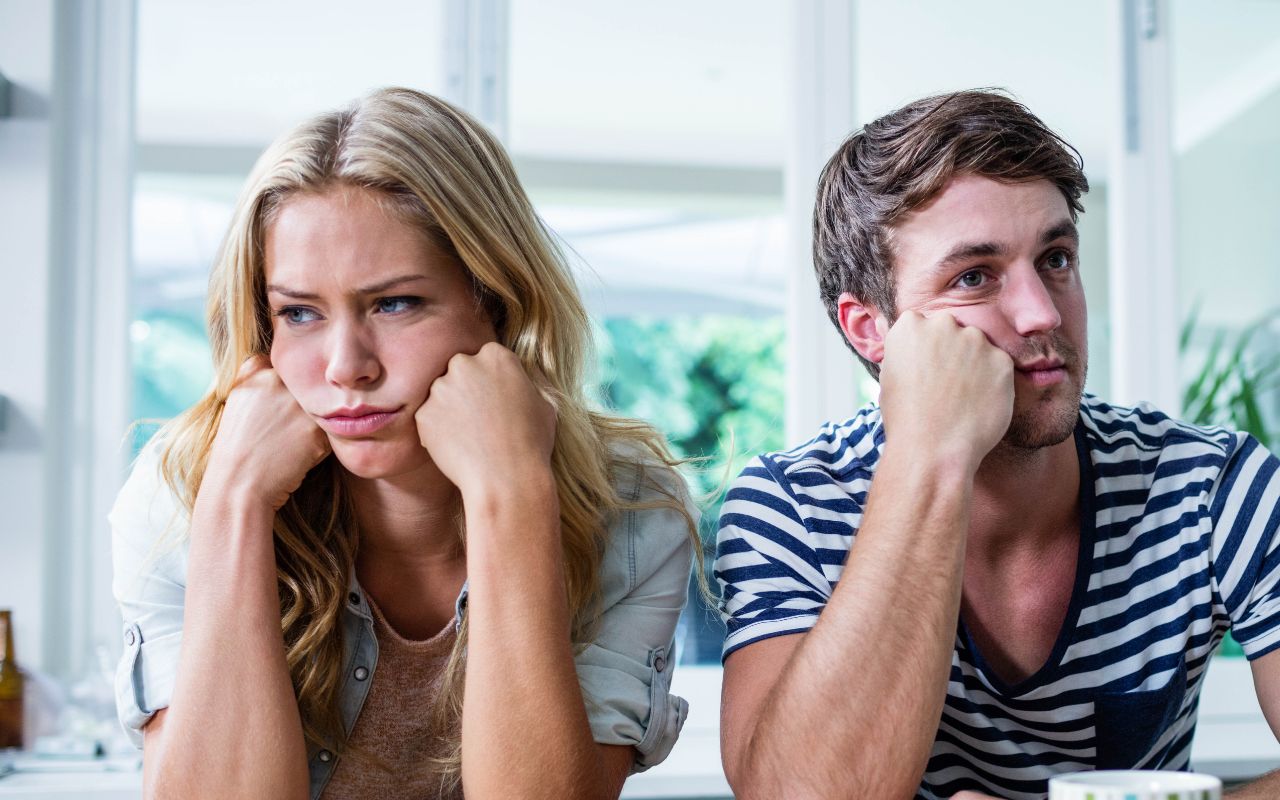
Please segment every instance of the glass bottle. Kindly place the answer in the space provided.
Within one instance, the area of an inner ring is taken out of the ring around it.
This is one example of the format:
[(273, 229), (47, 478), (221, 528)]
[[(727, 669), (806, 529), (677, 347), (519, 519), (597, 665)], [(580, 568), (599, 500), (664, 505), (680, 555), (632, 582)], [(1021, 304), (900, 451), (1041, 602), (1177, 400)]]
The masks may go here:
[(3, 641), (3, 648), (0, 652), (0, 749), (9, 748), (21, 748), (23, 744), (23, 677), (15, 661), (12, 627), (11, 611), (7, 609), (0, 609), (0, 637)]

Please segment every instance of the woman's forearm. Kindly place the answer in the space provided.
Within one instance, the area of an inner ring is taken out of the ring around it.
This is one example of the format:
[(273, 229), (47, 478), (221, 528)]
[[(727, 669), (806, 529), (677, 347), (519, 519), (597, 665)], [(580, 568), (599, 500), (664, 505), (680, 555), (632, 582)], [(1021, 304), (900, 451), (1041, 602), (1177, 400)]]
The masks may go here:
[(157, 742), (149, 734), (145, 741), (146, 779), (148, 797), (307, 797), (308, 779), (304, 741), (299, 713), (289, 677), (282, 637), (271, 526), (275, 515), (269, 505), (206, 481), (193, 510), (181, 654), (172, 700)]
[(620, 779), (607, 773), (591, 733), (573, 661), (568, 603), (564, 591), (558, 504), (550, 475), (522, 483), (520, 490), (464, 499), (468, 531), (468, 656), (462, 729), (464, 786), (468, 799), (505, 797), (588, 798), (617, 798)]

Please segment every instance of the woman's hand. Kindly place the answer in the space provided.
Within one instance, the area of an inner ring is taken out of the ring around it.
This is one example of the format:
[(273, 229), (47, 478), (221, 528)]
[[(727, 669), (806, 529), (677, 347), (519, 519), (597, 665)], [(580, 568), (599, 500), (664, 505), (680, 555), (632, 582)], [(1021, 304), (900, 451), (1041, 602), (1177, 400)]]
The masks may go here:
[(999, 798), (973, 791), (966, 790), (952, 796), (951, 800), (1000, 800)]
[(299, 405), (280, 379), (265, 355), (258, 355), (246, 360), (238, 372), (236, 383), (225, 404), (205, 474), (205, 481), (216, 480), (225, 491), (246, 494), (252, 500), (266, 504), (277, 512), (300, 485), (306, 474), (331, 452), (327, 435)]
[(460, 353), (451, 358), (444, 373), (432, 383), (428, 398), (414, 414), (420, 440), (441, 472), (459, 489), (465, 504), (469, 498), (492, 497), (494, 492), (506, 492), (540, 473), (548, 476), (556, 429), (556, 409), (530, 378), (516, 355), (502, 345), (490, 342), (474, 355)]

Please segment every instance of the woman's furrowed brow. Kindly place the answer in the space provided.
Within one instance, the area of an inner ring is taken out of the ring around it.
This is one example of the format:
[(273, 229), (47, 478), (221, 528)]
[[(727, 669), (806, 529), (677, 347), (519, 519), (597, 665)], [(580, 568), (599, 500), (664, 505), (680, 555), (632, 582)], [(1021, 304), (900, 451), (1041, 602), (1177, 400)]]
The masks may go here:
[[(376, 294), (406, 283), (428, 280), (426, 276), (419, 274), (409, 274), (396, 277), (360, 288), (350, 294), (357, 295), (363, 295)], [(266, 288), (269, 293), (279, 294), (293, 299), (310, 300), (320, 299), (317, 294), (297, 290), (275, 284), (268, 284)]]

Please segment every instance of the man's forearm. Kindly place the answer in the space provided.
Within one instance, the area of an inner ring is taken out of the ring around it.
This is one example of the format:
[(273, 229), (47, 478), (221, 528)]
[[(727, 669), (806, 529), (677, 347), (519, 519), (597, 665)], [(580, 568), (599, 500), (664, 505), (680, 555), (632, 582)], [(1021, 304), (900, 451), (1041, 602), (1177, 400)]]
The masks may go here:
[(1280, 796), (1280, 770), (1268, 774), (1246, 785), (1225, 793), (1225, 797), (1231, 800), (1273, 800)]
[(972, 489), (972, 472), (962, 463), (929, 463), (916, 448), (887, 449), (873, 481), (863, 522), (839, 583), (818, 621), (797, 649), (757, 718), (734, 787), (742, 797), (913, 797), (934, 739), (945, 698), (960, 604), (964, 551)]

